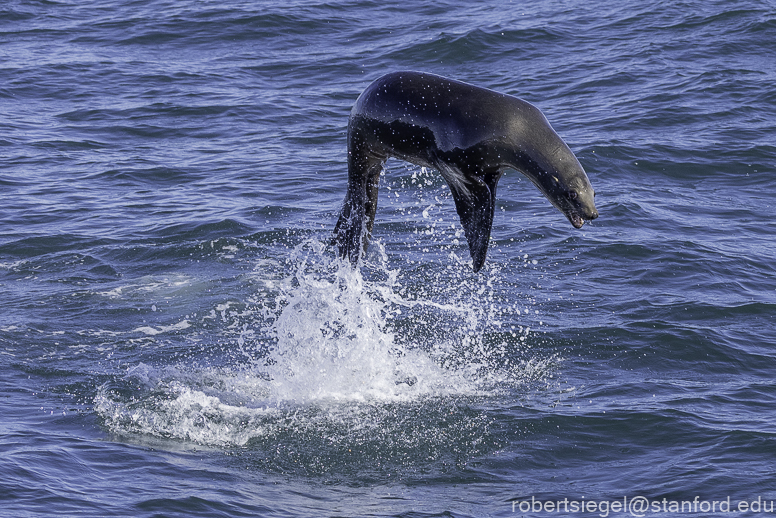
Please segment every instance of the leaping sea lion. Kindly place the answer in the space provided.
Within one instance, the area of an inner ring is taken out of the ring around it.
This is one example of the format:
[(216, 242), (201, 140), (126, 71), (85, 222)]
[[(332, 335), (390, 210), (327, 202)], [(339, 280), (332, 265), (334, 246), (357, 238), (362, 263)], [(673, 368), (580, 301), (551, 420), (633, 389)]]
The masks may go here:
[(372, 231), (378, 199), (378, 180), (388, 157), (395, 157), (416, 165), (439, 170), (450, 188), (469, 246), (474, 272), (479, 271), (485, 262), (494, 213), (497, 183), (506, 168), (512, 168), (526, 175), (575, 228), (581, 228), (585, 221), (599, 217), (594, 202), (594, 191), (584, 170), (571, 150), (555, 132), (539, 109), (515, 97), (432, 74), (405, 71), (386, 74), (369, 85), (358, 98), (351, 112), (348, 125), (348, 187), (341, 213), (334, 230), (334, 239), (340, 256), (356, 265)]

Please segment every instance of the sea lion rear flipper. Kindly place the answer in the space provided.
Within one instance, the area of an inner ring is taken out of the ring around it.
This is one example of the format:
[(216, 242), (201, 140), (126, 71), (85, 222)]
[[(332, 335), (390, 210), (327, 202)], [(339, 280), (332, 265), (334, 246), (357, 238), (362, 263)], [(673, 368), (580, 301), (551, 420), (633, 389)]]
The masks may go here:
[(339, 256), (350, 261), (351, 265), (355, 267), (368, 244), (373, 227), (377, 204), (379, 179), (386, 158), (376, 156), (361, 146), (356, 138), (352, 138), (349, 144), (349, 174), (348, 189), (339, 218), (335, 226), (333, 242), (337, 247)]
[(362, 239), (364, 231), (364, 212), (363, 207), (360, 208), (349, 199), (346, 199), (334, 230), (333, 235), (332, 244), (337, 247), (338, 255), (344, 259), (348, 259), (353, 266), (357, 264), (362, 247)]

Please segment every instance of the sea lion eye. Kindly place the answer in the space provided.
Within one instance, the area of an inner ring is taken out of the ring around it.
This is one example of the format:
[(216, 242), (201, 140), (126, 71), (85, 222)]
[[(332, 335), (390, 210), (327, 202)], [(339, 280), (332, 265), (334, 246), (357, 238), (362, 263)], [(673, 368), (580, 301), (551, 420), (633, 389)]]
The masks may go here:
[(575, 191), (569, 191), (567, 195), (570, 200), (576, 200), (578, 196), (578, 193)]

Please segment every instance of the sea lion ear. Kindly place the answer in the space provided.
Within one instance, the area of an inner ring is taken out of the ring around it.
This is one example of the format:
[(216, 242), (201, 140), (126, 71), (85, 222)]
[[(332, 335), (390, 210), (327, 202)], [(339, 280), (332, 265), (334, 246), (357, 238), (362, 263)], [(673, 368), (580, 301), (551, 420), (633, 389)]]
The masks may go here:
[(495, 189), (498, 176), (487, 175), (484, 179), (474, 175), (464, 175), (448, 170), (443, 174), (452, 192), (458, 214), (468, 242), (473, 264), (473, 269), (476, 273), (481, 269), (486, 259), (495, 208)]

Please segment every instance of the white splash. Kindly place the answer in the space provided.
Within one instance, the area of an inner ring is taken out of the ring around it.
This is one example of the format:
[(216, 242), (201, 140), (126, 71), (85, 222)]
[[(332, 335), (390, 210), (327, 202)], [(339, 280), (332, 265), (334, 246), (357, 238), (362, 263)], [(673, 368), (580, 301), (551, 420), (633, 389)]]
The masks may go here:
[[(217, 367), (168, 366), (157, 368), (141, 364), (130, 369), (121, 384), (133, 387), (132, 391), (110, 384), (100, 388), (94, 405), (108, 428), (119, 433), (140, 433), (216, 446), (242, 445), (288, 428), (288, 422), (307, 412), (307, 421), (324, 418), (309, 416), (310, 409), (321, 408), (328, 421), (346, 420), (362, 411), (353, 406), (415, 405), (452, 398), (486, 397), (498, 393), (504, 385), (514, 388), (550, 365), (532, 360), (528, 370), (510, 360), (505, 349), (521, 347), (528, 330), (519, 336), (507, 330), (496, 345), (484, 343), (481, 332), (499, 328), (503, 310), (499, 310), (481, 277), (470, 275), (465, 265), (459, 265), (457, 286), (449, 280), (457, 274), (448, 267), (437, 273), (443, 280), (432, 278), (417, 282), (421, 289), (410, 296), (406, 282), (399, 282), (399, 272), (387, 269), (387, 260), (379, 243), (373, 243), (368, 263), (357, 270), (326, 253), (322, 244), (312, 239), (296, 247), (289, 260), (293, 272), (284, 279), (272, 278), (256, 298), (249, 322), (234, 347), (253, 360)], [(392, 417), (378, 413), (377, 430)], [(520, 315), (520, 308), (513, 306), (512, 313)], [(468, 292), (473, 300), (459, 295)]]
[(453, 393), (474, 393), (478, 389), (466, 377), (439, 365), (428, 352), (420, 348), (409, 348), (398, 343), (387, 321), (402, 311), (399, 307), (417, 304), (404, 301), (395, 293), (396, 272), (390, 272), (380, 281), (365, 281), (360, 271), (337, 261), (320, 263), (320, 255), (315, 253), (315, 265), (303, 259), (295, 273), (282, 287), (282, 308), (272, 327), (277, 340), (267, 372), (270, 377), (271, 398), (275, 403), (292, 402), (300, 404), (324, 400), (347, 401), (388, 401), (413, 399), (423, 395), (445, 395)]

